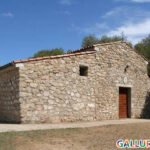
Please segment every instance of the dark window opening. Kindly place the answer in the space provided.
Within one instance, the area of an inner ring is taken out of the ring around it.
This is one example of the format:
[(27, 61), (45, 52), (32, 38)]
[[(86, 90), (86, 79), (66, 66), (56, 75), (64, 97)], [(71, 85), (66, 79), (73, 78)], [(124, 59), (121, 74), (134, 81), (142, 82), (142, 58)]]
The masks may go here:
[(80, 66), (80, 76), (88, 76), (88, 67), (86, 66)]

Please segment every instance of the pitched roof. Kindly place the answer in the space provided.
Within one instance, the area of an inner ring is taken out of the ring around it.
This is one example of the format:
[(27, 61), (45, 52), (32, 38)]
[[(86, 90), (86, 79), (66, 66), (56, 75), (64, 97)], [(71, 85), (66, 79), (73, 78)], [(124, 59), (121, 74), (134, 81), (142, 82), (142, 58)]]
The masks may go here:
[(21, 63), (29, 62), (34, 61), (44, 60), (49, 59), (54, 59), (66, 57), (79, 55), (90, 54), (97, 52), (94, 50), (90, 50), (92, 51), (88, 51), (73, 53), (69, 53), (61, 55), (51, 56), (42, 57), (32, 58), (28, 59), (18, 60), (13, 61), (14, 64)]
[(121, 43), (127, 43), (123, 41), (115, 41), (117, 42), (113, 42), (105, 43), (95, 44), (91, 46), (80, 48), (82, 49), (75, 50), (71, 52), (61, 55), (51, 56), (41, 57), (26, 59), (21, 60), (17, 60), (13, 61), (14, 64), (18, 63), (22, 63), (34, 61), (49, 59), (53, 59), (65, 57), (71, 56), (80, 55), (91, 53), (96, 52), (96, 50), (94, 50), (94, 47), (98, 46), (109, 45)]
[(44, 60), (49, 59), (54, 59), (66, 57), (73, 56), (81, 55), (88, 54), (92, 54), (97, 52), (93, 49), (93, 50), (81, 52), (74, 53), (70, 53), (61, 55), (52, 56), (40, 57), (27, 59), (17, 60), (12, 61), (12, 62), (2, 66), (0, 66), (0, 70), (10, 66), (12, 66), (18, 63), (24, 63), (34, 61)]
[[(91, 46), (80, 48), (82, 49), (75, 50), (71, 52), (61, 55), (52, 56), (40, 57), (27, 59), (17, 60), (12, 61), (12, 62), (0, 67), (0, 70), (9, 66), (11, 66), (18, 63), (23, 63), (27, 62), (36, 61), (50, 59), (54, 59), (66, 57), (80, 55), (89, 54), (96, 53), (96, 50), (94, 48), (97, 46), (102, 46), (116, 44), (120, 43), (124, 43), (128, 45), (129, 46), (130, 46), (127, 42), (123, 41), (118, 41), (114, 42), (110, 42), (106, 43), (95, 44)], [(136, 53), (142, 57), (147, 61), (148, 61), (144, 56), (140, 54), (134, 49), (133, 49)]]

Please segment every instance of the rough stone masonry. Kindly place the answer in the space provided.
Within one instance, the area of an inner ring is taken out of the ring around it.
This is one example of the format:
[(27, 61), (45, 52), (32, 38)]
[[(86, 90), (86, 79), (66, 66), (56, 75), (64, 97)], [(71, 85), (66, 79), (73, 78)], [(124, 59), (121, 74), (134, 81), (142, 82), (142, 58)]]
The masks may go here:
[(147, 102), (147, 96), (150, 86), (150, 80), (147, 74), (147, 60), (137, 53), (125, 42), (119, 42), (115, 42), (102, 44), (98, 44), (68, 54), (56, 56), (37, 58), (15, 61), (0, 68), (0, 121), (5, 122), (28, 123), (49, 123), (65, 121), (87, 121), (113, 119), (119, 119), (119, 87), (131, 88), (130, 118), (140, 118), (144, 112)]

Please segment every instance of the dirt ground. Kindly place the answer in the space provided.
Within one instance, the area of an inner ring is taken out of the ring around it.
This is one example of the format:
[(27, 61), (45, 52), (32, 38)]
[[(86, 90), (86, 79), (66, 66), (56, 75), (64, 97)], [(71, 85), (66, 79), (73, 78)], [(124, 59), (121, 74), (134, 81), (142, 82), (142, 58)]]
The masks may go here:
[(150, 123), (139, 123), (137, 124), (119, 125), (115, 125), (99, 127), (84, 128), (84, 129), (80, 128), (72, 129), (66, 129), (48, 130), (34, 131), (20, 132), (0, 133), (0, 150), (117, 150), (115, 144), (118, 139), (150, 139)]

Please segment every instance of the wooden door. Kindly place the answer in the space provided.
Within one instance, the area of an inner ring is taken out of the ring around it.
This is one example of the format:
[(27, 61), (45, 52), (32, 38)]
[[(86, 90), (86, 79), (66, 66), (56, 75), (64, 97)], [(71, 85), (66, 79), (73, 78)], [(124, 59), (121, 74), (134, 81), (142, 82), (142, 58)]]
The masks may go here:
[(127, 118), (128, 116), (128, 89), (126, 88), (120, 88), (119, 91), (119, 118)]

